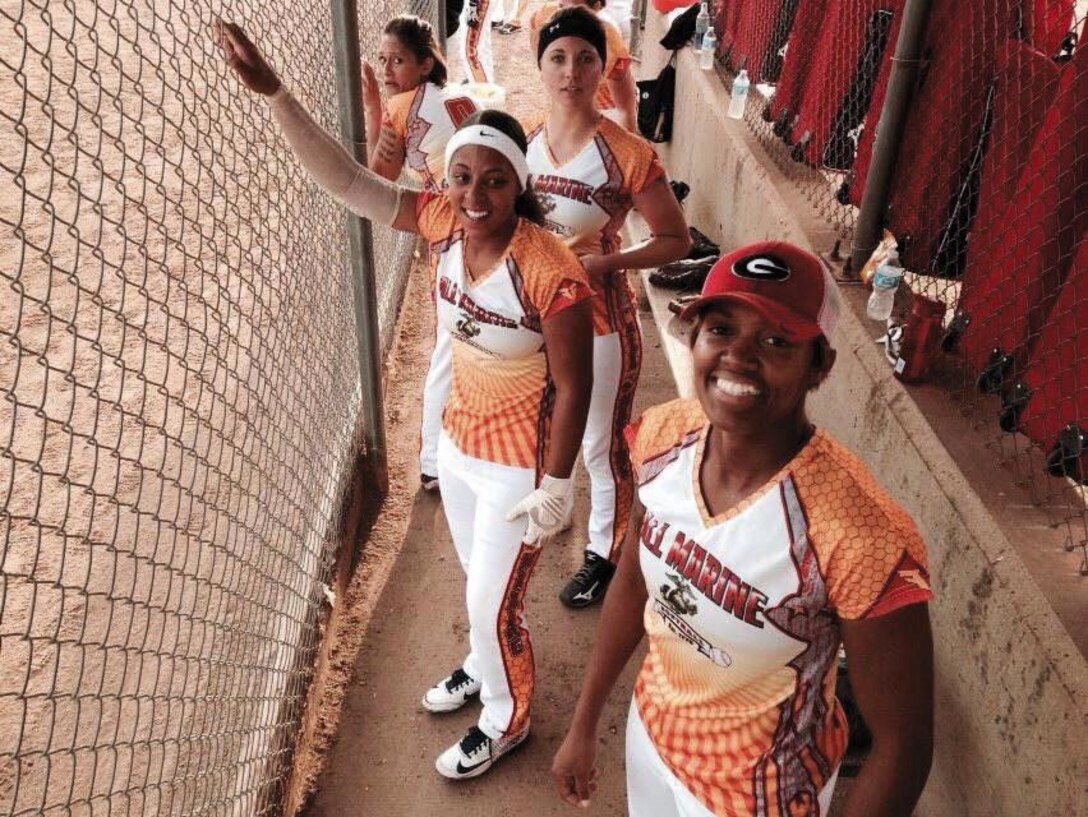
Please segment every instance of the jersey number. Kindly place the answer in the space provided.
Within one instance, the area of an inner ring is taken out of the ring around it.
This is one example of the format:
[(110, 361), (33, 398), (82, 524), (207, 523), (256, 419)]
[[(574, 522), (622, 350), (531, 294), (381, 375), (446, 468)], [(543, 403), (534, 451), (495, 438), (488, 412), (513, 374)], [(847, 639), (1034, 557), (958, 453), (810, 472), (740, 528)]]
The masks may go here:
[(464, 97), (457, 97), (444, 102), (448, 114), (455, 128), (459, 127), (466, 119), (476, 112), (476, 105), (470, 98)]

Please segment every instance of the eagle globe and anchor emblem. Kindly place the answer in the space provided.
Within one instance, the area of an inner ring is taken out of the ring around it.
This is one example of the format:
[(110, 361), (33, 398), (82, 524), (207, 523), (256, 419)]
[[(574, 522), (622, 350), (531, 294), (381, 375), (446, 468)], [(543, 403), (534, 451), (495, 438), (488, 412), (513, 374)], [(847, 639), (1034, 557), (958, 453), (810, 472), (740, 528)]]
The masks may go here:
[(722, 668), (729, 668), (733, 662), (728, 652), (719, 646), (713, 644), (692, 626), (685, 618), (693, 616), (698, 612), (695, 593), (688, 581), (678, 574), (666, 573), (667, 583), (660, 585), (661, 598), (654, 602), (655, 609), (672, 632), (691, 645), (700, 653)]
[(460, 335), (469, 339), (477, 337), (481, 332), (479, 325), (473, 318), (462, 312), (455, 325)]

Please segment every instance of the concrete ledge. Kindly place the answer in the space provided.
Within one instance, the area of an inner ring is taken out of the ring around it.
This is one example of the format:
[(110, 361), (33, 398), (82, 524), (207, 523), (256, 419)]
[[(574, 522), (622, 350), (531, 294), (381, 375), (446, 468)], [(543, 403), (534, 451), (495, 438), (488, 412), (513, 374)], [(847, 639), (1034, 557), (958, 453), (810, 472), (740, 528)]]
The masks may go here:
[[(927, 817), (977, 817), (1087, 814), (1088, 753), (1083, 752), (1088, 724), (1088, 665), (1001, 529), (971, 487), (911, 397), (893, 377), (866, 325), (847, 307), (834, 343), (840, 354), (834, 375), (811, 401), (815, 420), (862, 456), (892, 495), (911, 513), (928, 541), (937, 597), (932, 607), (937, 667), (937, 744), (933, 770), (918, 813)], [(766, 237), (784, 238), (815, 249), (829, 248), (832, 235), (812, 229), (808, 207), (769, 161), (744, 123), (726, 119), (727, 94), (715, 73), (699, 71), (689, 48), (680, 53), (673, 142), (660, 150), (672, 177), (687, 180), (693, 187), (685, 206), (689, 220), (727, 248)], [(646, 289), (682, 394), (690, 387), (690, 369), (685, 369), (686, 346), (669, 331), (668, 299), (647, 284)], [(655, 76), (667, 57), (657, 45), (666, 28), (653, 10), (646, 26), (642, 76)]]

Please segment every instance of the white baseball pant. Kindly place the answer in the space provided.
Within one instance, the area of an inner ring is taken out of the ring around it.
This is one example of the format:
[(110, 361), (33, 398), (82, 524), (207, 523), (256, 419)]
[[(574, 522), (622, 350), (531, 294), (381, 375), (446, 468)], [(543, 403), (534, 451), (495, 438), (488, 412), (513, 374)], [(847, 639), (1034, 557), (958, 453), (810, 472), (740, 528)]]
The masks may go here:
[(438, 476), (437, 454), (439, 441), (442, 431), (442, 417), (444, 408), (452, 387), (452, 340), (450, 334), (441, 324), (436, 322), (436, 338), (424, 387), (422, 406), (419, 461), (421, 475)]
[[(634, 698), (632, 700), (626, 729), (626, 770), (628, 811), (629, 817), (714, 817), (713, 813), (687, 789), (665, 764), (641, 721)], [(837, 768), (818, 797), (819, 815), (828, 814), (838, 774)]]
[(593, 382), (590, 405), (582, 447), (583, 461), (590, 480), (591, 505), (588, 526), (589, 550), (615, 563), (623, 541), (634, 494), (634, 486), (624, 429), (630, 423), (634, 396), (641, 367), (641, 331), (636, 317), (634, 322), (615, 333), (594, 337)]
[(467, 674), (481, 681), (481, 701), (483, 708), (477, 726), (492, 739), (520, 731), (528, 725), (530, 704), (535, 678), (533, 655), (523, 609), (526, 588), (541, 548), (522, 544), (527, 525), (525, 517), (509, 523), (504, 519), (509, 510), (536, 487), (536, 471), (473, 458), (461, 452), (446, 434), (442, 434), (438, 450), (438, 469), (443, 507), (458, 556), (465, 573), (470, 651), (462, 666)]
[(456, 71), (451, 71), (452, 81), (463, 81), (494, 83), (495, 77), (491, 44), (491, 24), (492, 0), (465, 0), (460, 17), (460, 24), (456, 32), (447, 41), (447, 55), (458, 63)]

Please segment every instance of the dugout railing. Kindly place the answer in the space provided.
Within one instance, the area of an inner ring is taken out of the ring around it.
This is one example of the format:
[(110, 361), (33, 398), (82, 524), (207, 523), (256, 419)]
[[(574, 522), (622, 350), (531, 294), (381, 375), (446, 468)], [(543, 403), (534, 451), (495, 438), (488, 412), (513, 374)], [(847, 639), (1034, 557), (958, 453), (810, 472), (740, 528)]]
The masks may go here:
[(359, 462), (382, 480), (380, 361), (393, 329), (416, 243), (381, 227), (370, 237), (300, 171), (260, 99), (243, 90), (222, 61), (210, 29), (216, 14), (229, 15), (249, 32), (318, 120), (360, 152), (362, 136), (340, 126), (359, 118), (357, 55), (374, 53), (386, 19), (408, 10), (436, 20), (434, 2), (298, 3), (115, 2), (31, 0), (0, 5), (0, 286), (0, 643), (0, 813), (16, 816), (63, 814), (255, 815), (279, 812), (341, 549), (345, 497)]

